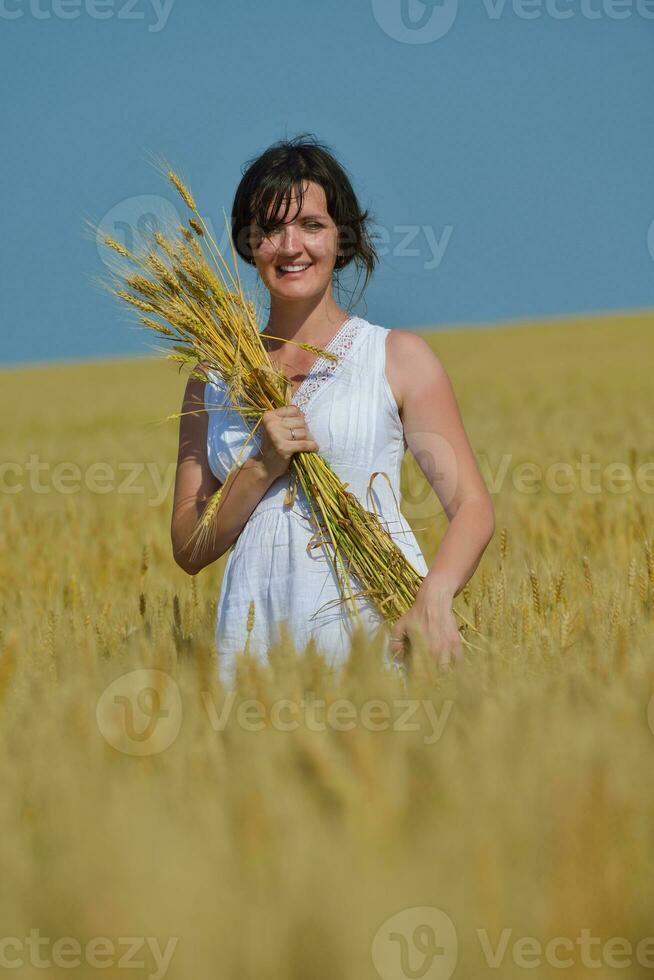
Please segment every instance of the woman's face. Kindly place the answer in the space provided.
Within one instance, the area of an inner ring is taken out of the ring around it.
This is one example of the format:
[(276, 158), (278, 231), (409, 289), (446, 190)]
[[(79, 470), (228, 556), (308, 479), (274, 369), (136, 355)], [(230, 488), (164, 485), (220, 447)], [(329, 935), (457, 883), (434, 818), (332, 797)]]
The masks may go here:
[(297, 215), (297, 198), (293, 195), (285, 221), (264, 237), (255, 235), (252, 249), (257, 270), (271, 294), (281, 299), (302, 299), (323, 293), (331, 284), (332, 274), (337, 255), (338, 239), (338, 228), (328, 213), (324, 189), (320, 185), (310, 181), (305, 183), (302, 210)]

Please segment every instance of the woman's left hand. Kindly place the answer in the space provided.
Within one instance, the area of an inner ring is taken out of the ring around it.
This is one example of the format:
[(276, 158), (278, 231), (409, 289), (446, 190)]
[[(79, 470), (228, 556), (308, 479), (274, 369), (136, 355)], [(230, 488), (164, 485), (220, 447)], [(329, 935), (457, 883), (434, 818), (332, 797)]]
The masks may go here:
[(441, 592), (419, 591), (412, 608), (395, 622), (391, 631), (392, 653), (396, 656), (403, 651), (406, 636), (410, 644), (416, 634), (425, 643), (427, 651), (443, 669), (453, 662), (457, 662), (463, 658), (463, 646), (452, 607), (452, 595)]

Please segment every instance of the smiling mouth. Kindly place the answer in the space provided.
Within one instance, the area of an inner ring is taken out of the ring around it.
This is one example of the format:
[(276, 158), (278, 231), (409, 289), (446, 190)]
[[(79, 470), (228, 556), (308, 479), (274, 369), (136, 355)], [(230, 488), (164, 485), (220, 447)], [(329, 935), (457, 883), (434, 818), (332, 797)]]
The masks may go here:
[(307, 269), (311, 267), (311, 263), (290, 263), (283, 266), (277, 266), (277, 274), (283, 277), (300, 277)]

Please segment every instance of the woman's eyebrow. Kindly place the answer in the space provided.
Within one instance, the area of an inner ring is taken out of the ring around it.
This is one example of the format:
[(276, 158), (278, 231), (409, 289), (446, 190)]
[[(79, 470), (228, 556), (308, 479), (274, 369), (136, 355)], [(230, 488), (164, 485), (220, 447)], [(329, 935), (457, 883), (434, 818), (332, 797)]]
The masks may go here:
[[(303, 214), (296, 218), (292, 221), (302, 220), (306, 220), (317, 219), (325, 220), (327, 216), (322, 213), (309, 213), (307, 214)], [(280, 224), (288, 222), (275, 221), (274, 224)]]

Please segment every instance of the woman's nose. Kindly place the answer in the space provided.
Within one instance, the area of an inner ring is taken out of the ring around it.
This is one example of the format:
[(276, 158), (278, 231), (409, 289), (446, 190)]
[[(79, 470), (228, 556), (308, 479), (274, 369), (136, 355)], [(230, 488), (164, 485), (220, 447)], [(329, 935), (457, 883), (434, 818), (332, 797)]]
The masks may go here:
[(284, 253), (293, 253), (297, 251), (301, 248), (299, 230), (294, 226), (288, 225), (283, 228), (280, 249)]

